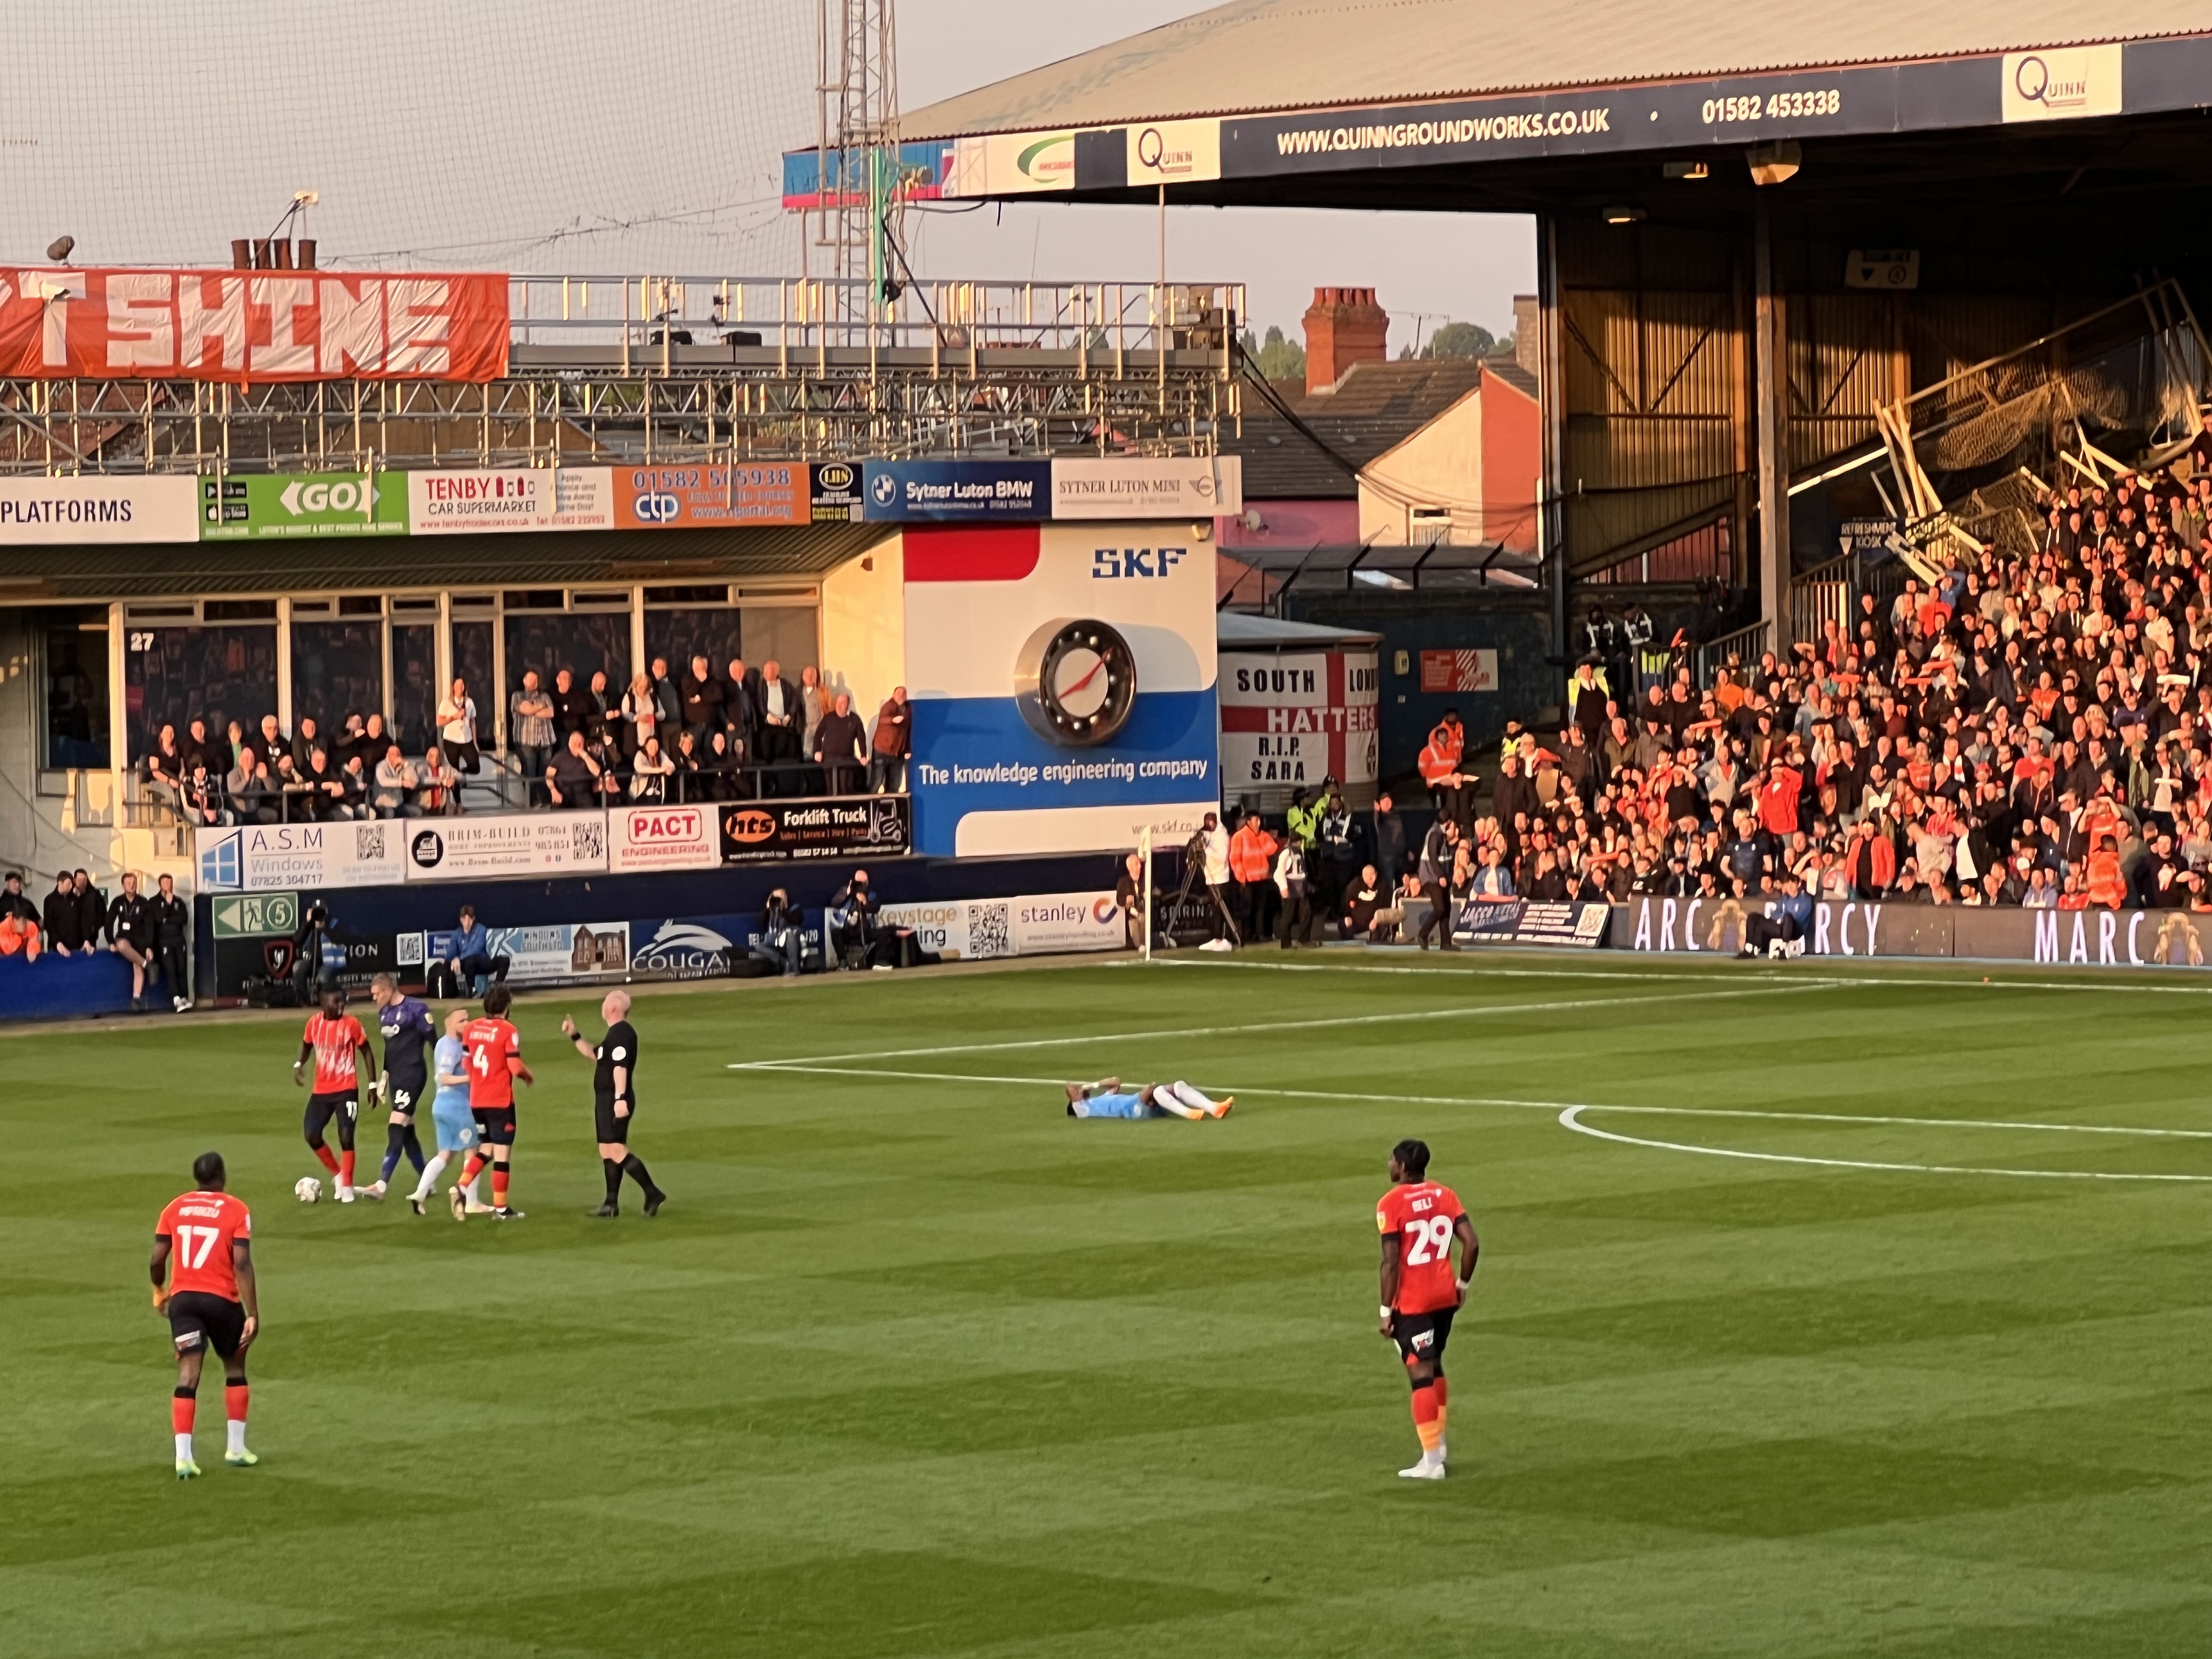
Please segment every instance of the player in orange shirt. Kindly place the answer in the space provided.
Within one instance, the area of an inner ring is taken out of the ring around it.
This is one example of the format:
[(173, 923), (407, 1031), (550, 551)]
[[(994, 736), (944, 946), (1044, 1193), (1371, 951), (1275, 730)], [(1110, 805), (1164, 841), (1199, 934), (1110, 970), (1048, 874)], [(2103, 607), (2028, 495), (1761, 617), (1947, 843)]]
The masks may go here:
[(520, 1033), (505, 1018), (513, 997), (504, 983), (495, 983), (483, 998), (484, 1015), (468, 1024), (462, 1035), (471, 1112), (478, 1132), (478, 1146), (471, 1152), (459, 1182), (450, 1194), (455, 1219), (466, 1218), (462, 1190), (477, 1177), (488, 1159), (491, 1163), (495, 1218), (503, 1220), (520, 1220), (524, 1213), (509, 1206), (508, 1196), (512, 1150), (515, 1134), (514, 1079), (533, 1085), (534, 1077), (520, 1055)]
[[(295, 1087), (305, 1080), (303, 1072), (311, 1057), (314, 1063), (314, 1079), (302, 1124), (305, 1140), (335, 1179), (333, 1195), (342, 1204), (354, 1201), (355, 1138), (359, 1109), (358, 1090), (369, 1054), (367, 1035), (358, 1020), (345, 1012), (346, 994), (335, 987), (323, 993), (319, 1011), (308, 1018), (294, 1072)], [(341, 1152), (335, 1158), (325, 1142), (324, 1132), (335, 1118)]]
[[(1412, 1413), (1423, 1453), (1415, 1465), (1399, 1472), (1403, 1479), (1445, 1479), (1447, 1389), (1442, 1362), (1455, 1312), (1464, 1304), (1479, 1254), (1479, 1240), (1457, 1198), (1449, 1188), (1425, 1179), (1431, 1152), (1424, 1141), (1407, 1139), (1391, 1151), (1388, 1172), (1393, 1185), (1376, 1206), (1376, 1223), (1381, 1237), (1379, 1326), (1399, 1347), (1412, 1389)], [(1461, 1266), (1455, 1279), (1449, 1254), (1455, 1237), (1461, 1245)]]
[(201, 1474), (191, 1447), (196, 1397), (205, 1352), (211, 1346), (225, 1364), (228, 1442), (225, 1462), (234, 1467), (252, 1467), (259, 1461), (244, 1444), (249, 1393), (245, 1365), (246, 1352), (258, 1333), (257, 1284), (251, 1255), (251, 1217), (245, 1204), (225, 1193), (226, 1170), (221, 1155), (210, 1151), (193, 1161), (195, 1189), (169, 1202), (158, 1220), (149, 1265), (155, 1310), (169, 1318), (179, 1370), (172, 1406), (176, 1478), (187, 1480)]

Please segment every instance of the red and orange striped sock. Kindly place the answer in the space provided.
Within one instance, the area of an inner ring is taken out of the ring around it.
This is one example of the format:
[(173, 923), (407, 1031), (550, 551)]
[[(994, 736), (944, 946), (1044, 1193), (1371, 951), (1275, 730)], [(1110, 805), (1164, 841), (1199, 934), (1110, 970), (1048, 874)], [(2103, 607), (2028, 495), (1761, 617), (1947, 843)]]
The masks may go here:
[(339, 1163), (338, 1181), (340, 1185), (349, 1188), (353, 1186), (356, 1164), (356, 1153), (349, 1149), (342, 1153)]
[(248, 1415), (250, 1385), (244, 1382), (226, 1385), (225, 1393), (226, 1418), (230, 1422), (243, 1424)]
[(339, 1161), (326, 1145), (317, 1145), (312, 1149), (330, 1174), (336, 1176), (339, 1171)]
[(1448, 1417), (1448, 1380), (1439, 1372), (1434, 1378), (1431, 1386), (1436, 1403), (1437, 1431), (1440, 1441), (1445, 1437)]
[(485, 1161), (481, 1156), (472, 1153), (465, 1162), (459, 1184), (465, 1188), (471, 1185), (482, 1172)]
[(495, 1208), (507, 1208), (508, 1174), (507, 1166), (496, 1164), (493, 1166), (492, 1177), (492, 1186)]
[(1433, 1454), (1443, 1441), (1443, 1434), (1433, 1384), (1421, 1384), (1413, 1389), (1412, 1395), (1412, 1413), (1418, 1435), (1425, 1455)]
[(173, 1395), (172, 1407), (173, 1432), (178, 1436), (189, 1437), (193, 1432), (196, 1411), (196, 1397), (180, 1387)]

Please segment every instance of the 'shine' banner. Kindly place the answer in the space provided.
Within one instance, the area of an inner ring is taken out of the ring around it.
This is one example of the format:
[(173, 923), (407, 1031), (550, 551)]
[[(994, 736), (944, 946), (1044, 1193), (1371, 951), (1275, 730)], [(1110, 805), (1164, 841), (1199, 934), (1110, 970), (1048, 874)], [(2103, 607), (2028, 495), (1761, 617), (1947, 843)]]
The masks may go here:
[(488, 382), (507, 373), (509, 333), (507, 277), (499, 273), (417, 274), (76, 269), (0, 269), (0, 376), (37, 378), (151, 378), (241, 383), (344, 379)]

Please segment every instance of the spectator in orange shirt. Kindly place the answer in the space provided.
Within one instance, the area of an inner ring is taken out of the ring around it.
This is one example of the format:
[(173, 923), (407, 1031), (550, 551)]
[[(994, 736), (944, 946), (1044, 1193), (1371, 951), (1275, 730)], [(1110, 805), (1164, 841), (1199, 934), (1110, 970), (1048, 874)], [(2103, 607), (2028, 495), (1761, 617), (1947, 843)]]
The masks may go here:
[(1422, 778), (1430, 788), (1438, 814), (1464, 824), (1469, 803), (1468, 797), (1475, 778), (1462, 771), (1465, 735), (1457, 709), (1447, 709), (1420, 752), (1417, 763)]

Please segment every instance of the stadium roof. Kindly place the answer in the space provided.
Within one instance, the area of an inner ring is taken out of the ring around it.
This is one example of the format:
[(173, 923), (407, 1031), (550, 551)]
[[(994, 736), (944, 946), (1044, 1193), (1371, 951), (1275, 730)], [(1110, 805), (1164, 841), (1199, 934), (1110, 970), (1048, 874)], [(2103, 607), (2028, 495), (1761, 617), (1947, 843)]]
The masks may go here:
[(1746, 74), (1807, 68), (1928, 60), (2197, 34), (2212, 27), (2212, 15), (2198, 0), (2126, 0), (2089, 9), (2067, 0), (1860, 0), (1848, 6), (1797, 0), (1758, 7), (1716, 6), (1708, 0), (1548, 0), (1500, 9), (1455, 0), (1235, 0), (1199, 14), (909, 112), (900, 122), (905, 138), (945, 138), (1046, 129)]
[(823, 526), (626, 532), (528, 532), (493, 537), (386, 537), (307, 542), (285, 539), (204, 543), (182, 546), (118, 544), (0, 547), (0, 603), (265, 592), (705, 582), (819, 577), (897, 532), (894, 524), (833, 524)]

